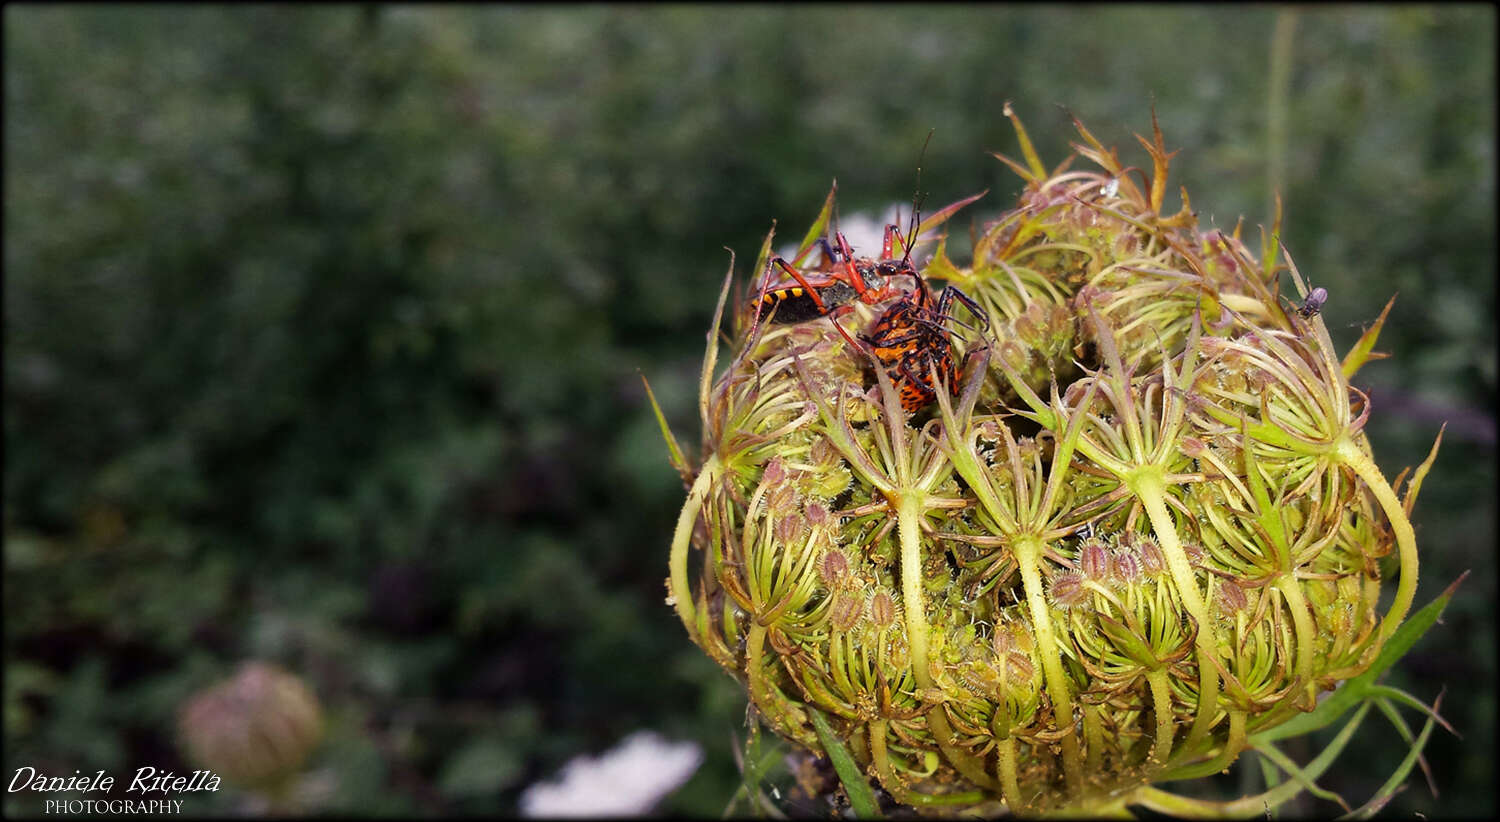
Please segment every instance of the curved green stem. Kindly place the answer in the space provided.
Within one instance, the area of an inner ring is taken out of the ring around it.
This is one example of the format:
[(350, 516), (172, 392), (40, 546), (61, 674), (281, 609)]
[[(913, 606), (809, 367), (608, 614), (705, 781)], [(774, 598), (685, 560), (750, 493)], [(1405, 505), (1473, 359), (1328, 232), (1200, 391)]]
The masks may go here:
[(1136, 818), (1127, 807), (1127, 797), (1095, 798), (1077, 805), (1065, 807), (1046, 815), (1063, 818), (1116, 819), (1132, 820)]
[(1308, 605), (1300, 585), (1291, 572), (1285, 572), (1277, 581), (1276, 586), (1283, 596), (1291, 613), (1297, 643), (1296, 660), (1297, 673), (1304, 681), (1304, 691), (1309, 709), (1315, 704), (1317, 688), (1313, 670), (1313, 645), (1316, 631)]
[(1129, 804), (1138, 805), (1147, 809), (1173, 817), (1188, 819), (1210, 819), (1233, 818), (1260, 814), (1236, 814), (1226, 809), (1223, 802), (1180, 796), (1158, 788), (1147, 786), (1136, 790), (1129, 800)]
[(672, 596), (677, 613), (690, 634), (697, 642), (695, 607), (687, 573), (687, 562), (693, 529), (709, 488), (716, 481), (720, 465), (715, 455), (705, 463), (689, 492), (678, 519), (674, 533), (669, 560)]
[(774, 680), (766, 677), (764, 659), (766, 628), (752, 621), (746, 639), (746, 668), (748, 689), (752, 704), (776, 732), (815, 750), (820, 744), (802, 703), (794, 702), (786, 697)]
[(1104, 746), (1101, 712), (1101, 706), (1084, 704), (1081, 710), (1085, 743), (1084, 750), (1084, 760), (1085, 768), (1091, 772), (1097, 771), (1102, 757)]
[(1247, 743), (1246, 738), (1247, 712), (1241, 710), (1230, 710), (1229, 715), (1229, 733), (1226, 741), (1217, 756), (1210, 763), (1203, 765), (1205, 773), (1215, 773), (1227, 769), (1244, 749)]
[(901, 496), (897, 506), (898, 534), (900, 549), (900, 574), (904, 614), (909, 649), (915, 678), (920, 687), (927, 688), (932, 686), (929, 664), (929, 628), (926, 618), (921, 575), (922, 560), (920, 543), (919, 522), (922, 515), (919, 497), (911, 493)]
[(1165, 485), (1159, 470), (1141, 470), (1128, 479), (1129, 487), (1145, 508), (1184, 606), (1197, 624), (1196, 641), (1200, 682), (1198, 712), (1182, 748), (1187, 750), (1210, 732), (1217, 709), (1219, 679), (1213, 662), (1217, 653), (1217, 640), (1214, 622), (1208, 611), (1190, 564), (1177, 534), (1174, 523), (1164, 501)]
[(762, 661), (766, 628), (753, 620), (750, 625), (746, 640), (746, 670), (748, 682), (748, 689), (752, 696), (764, 692), (763, 665)]
[(1418, 577), (1418, 560), (1414, 532), (1404, 509), (1388, 482), (1370, 458), (1348, 437), (1340, 440), (1333, 451), (1340, 461), (1352, 469), (1373, 493), (1387, 517), (1397, 541), (1400, 566), (1400, 576), (1394, 601), (1377, 632), (1377, 642), (1383, 644), (1404, 620), (1414, 598)]
[[(923, 514), (921, 494), (909, 492), (898, 496), (897, 507), (898, 538), (900, 546), (900, 572), (904, 614), (913, 673), (919, 688), (933, 688), (929, 664), (929, 627), (926, 616), (921, 569), (922, 559), (919, 523)], [(972, 756), (955, 745), (955, 736), (941, 707), (937, 706), (927, 713), (928, 726), (938, 746), (950, 763), (974, 784), (992, 790), (999, 787)]]
[(905, 788), (898, 780), (890, 764), (886, 743), (887, 719), (878, 719), (869, 723), (867, 736), (872, 764), (882, 787), (899, 801), (905, 802)]
[[(1043, 546), (1040, 540), (1034, 537), (1025, 536), (1017, 539), (1012, 549), (1017, 561), (1036, 636), (1037, 646), (1042, 663), (1047, 690), (1054, 706), (1054, 720), (1058, 729), (1071, 728), (1073, 723), (1073, 708), (1071, 688), (1062, 665), (1058, 642), (1044, 597), (1039, 562)], [(1083, 765), (1077, 737), (1069, 732), (1061, 740), (1064, 772), (1070, 794), (1077, 795), (1083, 787)]]
[(943, 806), (949, 805), (964, 806), (976, 804), (985, 798), (983, 792), (975, 791), (938, 795), (924, 794), (908, 789), (895, 773), (890, 761), (886, 740), (887, 720), (879, 719), (869, 723), (869, 737), (871, 760), (883, 788), (900, 803), (914, 807)]
[(997, 774), (1003, 796), (1011, 813), (1019, 813), (1022, 807), (1021, 795), (1018, 780), (1016, 741), (1015, 737), (1008, 737), (997, 743)]
[(1182, 818), (1255, 818), (1266, 814), (1267, 809), (1277, 807), (1304, 790), (1320, 791), (1314, 782), (1331, 764), (1347, 744), (1371, 705), (1366, 701), (1335, 737), (1314, 760), (1299, 769), (1283, 767), (1285, 758), (1269, 743), (1254, 745), (1256, 750), (1296, 777), (1262, 793), (1228, 801), (1197, 800), (1178, 796), (1150, 786), (1139, 788), (1129, 800), (1134, 804)]
[(1155, 717), (1155, 738), (1151, 754), (1152, 770), (1158, 769), (1166, 765), (1171, 752), (1174, 730), (1174, 716), (1171, 706), (1169, 674), (1165, 668), (1158, 668), (1147, 673), (1146, 678), (1150, 689)]

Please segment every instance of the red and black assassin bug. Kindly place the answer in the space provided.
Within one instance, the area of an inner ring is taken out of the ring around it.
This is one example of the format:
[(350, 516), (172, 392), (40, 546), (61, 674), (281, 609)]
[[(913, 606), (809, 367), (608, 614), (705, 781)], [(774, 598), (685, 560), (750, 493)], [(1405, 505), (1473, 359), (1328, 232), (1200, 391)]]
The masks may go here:
[[(836, 249), (825, 239), (820, 239), (822, 258), (817, 274), (809, 275), (778, 255), (769, 261), (759, 295), (750, 308), (755, 323), (792, 324), (827, 316), (833, 318), (835, 327), (853, 345), (853, 340), (836, 319), (853, 311), (855, 299), (873, 305), (906, 294), (893, 280), (907, 274), (921, 287), (920, 278), (910, 260), (915, 242), (922, 229), (915, 197), (910, 232), (903, 238), (898, 224), (888, 224), (885, 228), (880, 257), (876, 259), (856, 258), (842, 233), (835, 233)], [(939, 210), (932, 225), (943, 222), (957, 210), (983, 196), (983, 192)], [(795, 282), (769, 289), (771, 266), (778, 267)], [(894, 256), (897, 241), (903, 246), (903, 254), (898, 260)], [(920, 191), (921, 160), (919, 155), (917, 171)], [(928, 145), (924, 142), (922, 155)]]
[[(795, 282), (772, 289), (764, 287), (753, 307), (756, 320), (777, 324), (799, 323), (825, 316), (837, 317), (851, 312), (856, 299), (867, 304), (877, 304), (903, 293), (893, 280), (900, 275), (917, 276), (910, 260), (912, 237), (902, 241), (897, 225), (886, 225), (880, 259), (856, 258), (842, 233), (836, 234), (837, 249), (825, 239), (820, 239), (822, 261), (816, 273), (802, 271), (778, 255), (769, 263), (780, 268)], [(906, 253), (899, 259), (893, 259), (895, 242), (902, 242)]]
[[(754, 307), (758, 321), (769, 316), (772, 324), (798, 323), (828, 315), (839, 333), (855, 348), (866, 348), (880, 368), (884, 368), (899, 393), (904, 410), (912, 414), (935, 401), (937, 377), (956, 392), (959, 376), (949, 339), (952, 301), (962, 301), (988, 329), (988, 319), (977, 303), (957, 288), (949, 285), (936, 300), (925, 280), (909, 260), (920, 220), (914, 204), (910, 235), (902, 238), (897, 225), (887, 225), (880, 259), (854, 258), (845, 238), (839, 233), (837, 252), (821, 239), (823, 257), (817, 276), (809, 276), (777, 256), (770, 263), (779, 266), (797, 282), (773, 290), (764, 288)], [(899, 297), (877, 320), (869, 334), (860, 334), (861, 347), (844, 329), (838, 318), (854, 310), (855, 299), (872, 304)], [(911, 291), (899, 289), (894, 280), (902, 274), (912, 279)], [(905, 248), (902, 258), (894, 258), (894, 245), (899, 242)]]

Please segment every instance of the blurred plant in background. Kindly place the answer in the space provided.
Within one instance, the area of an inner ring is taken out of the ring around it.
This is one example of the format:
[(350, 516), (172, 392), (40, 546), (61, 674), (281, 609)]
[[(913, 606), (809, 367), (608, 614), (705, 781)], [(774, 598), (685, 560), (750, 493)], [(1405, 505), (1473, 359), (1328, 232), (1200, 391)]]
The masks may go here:
[[(674, 426), (691, 421), (704, 324), (730, 248), (751, 257), (773, 214), (796, 226), (837, 176), (849, 211), (872, 211), (910, 192), (915, 151), (934, 126), (923, 179), (992, 186), (998, 204), (1020, 188), (982, 149), (1014, 153), (1000, 101), (1066, 102), (1110, 145), (1123, 143), (1152, 95), (1198, 201), (1268, 224), (1268, 58), (1278, 12), (1270, 8), (703, 8), (5, 7), (5, 768), (181, 767), (174, 737), (177, 706), (248, 658), (269, 660), (305, 680), (323, 703), (326, 740), (305, 764), (326, 812), (464, 814), (514, 807), (524, 789), (579, 753), (603, 751), (641, 728), (702, 743), (709, 759), (667, 809), (716, 814), (741, 778), (722, 741), (745, 722), (734, 684), (682, 638), (660, 589), (660, 546), (681, 499), (635, 371), (647, 371)], [(1468, 6), (1299, 11), (1289, 42), (1282, 155), (1288, 245), (1331, 295), (1323, 314), (1341, 351), (1398, 291), (1380, 346), (1403, 354), (1359, 372), (1379, 413), (1367, 432), (1384, 462), (1415, 466), (1446, 419), (1445, 446), (1422, 493), (1421, 542), (1440, 546), (1423, 570), (1432, 586), (1487, 563), (1494, 536), (1494, 61), (1493, 10)], [(1434, 737), (1427, 750), (1447, 814), (1489, 813), (1495, 586), (1490, 576), (1455, 600), (1437, 632), (1390, 679), (1450, 682), (1444, 714), (1467, 738)], [(1367, 797), (1401, 757), (1396, 735), (1361, 749), (1322, 785)], [(1037, 144), (1062, 145), (1067, 118), (1028, 117)], [(1396, 810), (1431, 810), (1424, 790), (1397, 796)], [(197, 810), (227, 813), (240, 799), (225, 790)], [(953, 224), (953, 254), (965, 254), (963, 224)], [(971, 193), (933, 188), (936, 203)]]

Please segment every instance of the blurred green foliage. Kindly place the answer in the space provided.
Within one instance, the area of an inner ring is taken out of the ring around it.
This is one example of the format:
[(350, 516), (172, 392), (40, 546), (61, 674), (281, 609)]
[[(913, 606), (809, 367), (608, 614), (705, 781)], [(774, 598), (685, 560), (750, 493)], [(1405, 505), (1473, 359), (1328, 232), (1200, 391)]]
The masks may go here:
[[(684, 442), (697, 440), (693, 387), (715, 294), (734, 248), (742, 275), (772, 219), (798, 237), (836, 176), (845, 215), (909, 199), (922, 138), (935, 127), (921, 182), (936, 204), (990, 187), (974, 217), (998, 215), (1021, 186), (988, 152), (1017, 150), (1000, 105), (1013, 99), (1048, 164), (1062, 160), (1071, 134), (1061, 103), (1138, 164), (1153, 102), (1195, 209), (1224, 228), (1270, 222), (1269, 156), (1284, 151), (1285, 242), (1303, 273), (1332, 294), (1324, 313), (1343, 347), (1400, 291), (1379, 347), (1396, 356), (1365, 368), (1377, 459), (1387, 471), (1419, 462), (1444, 419), (1449, 431), (1417, 508), (1425, 603), (1467, 567), (1478, 571), (1394, 679), (1425, 699), (1448, 687), (1442, 710), (1465, 737), (1437, 736), (1427, 749), (1441, 801), (1414, 784), (1391, 810), (1478, 816), (1493, 813), (1495, 444), (1495, 10), (1491, 7), (930, 7), (54, 7), (5, 7), (5, 774), (24, 764), (54, 773), (182, 766), (171, 729), (180, 702), (248, 658), (269, 658), (306, 677), (329, 711), (329, 737), (312, 764), (326, 787), (307, 810), (347, 813), (475, 813), (511, 809), (523, 786), (644, 726), (703, 743), (709, 763), (668, 807), (697, 815), (721, 811), (738, 782), (728, 747), (743, 725), (743, 695), (688, 641), (663, 601), (666, 541), (681, 495), (636, 375), (646, 372)], [(1325, 785), (1359, 801), (1372, 794), (1405, 747), (1376, 730)], [(1284, 110), (1268, 111), (1271, 42), (1278, 15), (1291, 26)], [(1268, 143), (1268, 117), (1285, 116), (1285, 145)], [(224, 791), (194, 811), (229, 810), (237, 798)]]

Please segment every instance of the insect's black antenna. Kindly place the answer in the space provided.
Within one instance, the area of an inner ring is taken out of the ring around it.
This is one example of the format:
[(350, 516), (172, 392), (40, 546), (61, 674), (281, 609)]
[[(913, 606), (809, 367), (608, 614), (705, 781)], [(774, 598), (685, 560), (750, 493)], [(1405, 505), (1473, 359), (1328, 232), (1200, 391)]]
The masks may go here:
[(920, 305), (925, 306), (931, 302), (931, 294), (925, 280), (910, 262), (916, 239), (920, 226), (920, 206), (923, 199), (920, 183), (922, 161), (935, 129), (930, 129), (919, 155), (916, 174), (916, 187), (913, 198), (913, 209), (908, 236), (905, 243), (906, 247), (902, 262), (913, 274), (918, 288), (918, 300)]
[(913, 211), (903, 259), (903, 263), (909, 264), (917, 232), (920, 224), (919, 216), (922, 199), (920, 183), (921, 165), (927, 148), (935, 129), (930, 129), (919, 155), (916, 173), (916, 188), (913, 199)]
[(840, 235), (841, 223), (840, 205), (837, 199), (835, 199), (830, 221), (827, 229), (825, 229), (825, 233), (832, 232), (831, 236), (835, 239)]

